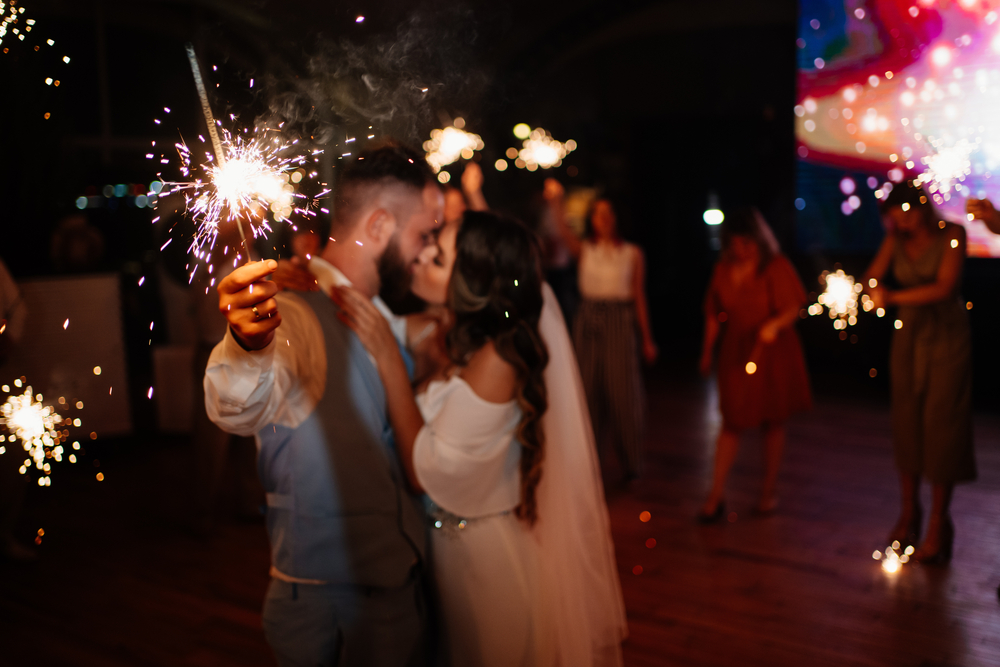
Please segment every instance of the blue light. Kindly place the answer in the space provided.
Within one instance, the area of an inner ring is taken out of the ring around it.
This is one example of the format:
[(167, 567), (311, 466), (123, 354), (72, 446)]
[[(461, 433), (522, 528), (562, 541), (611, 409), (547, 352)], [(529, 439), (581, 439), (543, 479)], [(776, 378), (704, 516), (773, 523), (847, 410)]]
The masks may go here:
[(142, 208), (147, 206), (148, 201), (146, 196), (142, 195), (135, 196), (135, 203), (136, 207)]
[(88, 204), (88, 200), (86, 197), (83, 196), (76, 198), (75, 203), (76, 207), (81, 210), (86, 208)]
[(128, 190), (127, 185), (123, 184), (119, 184), (115, 186), (114, 191), (115, 196), (119, 197), (123, 197), (127, 194)]
[(801, 211), (805, 209), (806, 204), (805, 200), (801, 198), (796, 198), (794, 204), (797, 210)]
[(157, 180), (150, 183), (149, 191), (153, 193), (158, 194), (161, 192), (163, 185), (162, 181)]

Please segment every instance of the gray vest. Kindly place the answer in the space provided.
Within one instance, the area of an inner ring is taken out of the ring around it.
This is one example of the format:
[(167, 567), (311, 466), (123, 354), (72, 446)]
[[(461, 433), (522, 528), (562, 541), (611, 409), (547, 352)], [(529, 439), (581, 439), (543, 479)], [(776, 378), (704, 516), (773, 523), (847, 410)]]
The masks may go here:
[(321, 292), (300, 295), (313, 309), (323, 330), (327, 361), (326, 388), (313, 413), (296, 429), (270, 424), (260, 431), (259, 473), (268, 499), (267, 524), (274, 566), (287, 576), (363, 586), (392, 587), (404, 584), (425, 555), (426, 529), (423, 510), (417, 498), (408, 492), (388, 420), (385, 393), (377, 371), (357, 337), (336, 318), (336, 309), (329, 297)]

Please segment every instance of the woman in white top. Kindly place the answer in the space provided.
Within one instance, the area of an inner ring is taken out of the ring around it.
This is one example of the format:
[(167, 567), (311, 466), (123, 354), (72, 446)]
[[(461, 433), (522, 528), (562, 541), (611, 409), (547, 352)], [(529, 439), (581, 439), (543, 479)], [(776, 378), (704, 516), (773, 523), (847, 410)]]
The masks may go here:
[(487, 213), (467, 212), (460, 232), (456, 224), (446, 225), (415, 271), (413, 291), (430, 304), (450, 304), (455, 314), (445, 344), (452, 363), (435, 374), (414, 399), (397, 347), (383, 320), (358, 293), (341, 292), (346, 318), (378, 361), (401, 458), (414, 488), (425, 490), (432, 502), (433, 567), (442, 608), (445, 652), (454, 665), (621, 665), (625, 620), (603, 495), (578, 374), (563, 321), (550, 288), (541, 284), (537, 246), (533, 237), (521, 224)]
[(578, 283), (581, 300), (574, 322), (574, 342), (598, 444), (608, 438), (612, 441), (627, 480), (636, 478), (642, 470), (642, 442), (645, 413), (645, 400), (639, 353), (651, 365), (660, 354), (651, 334), (645, 290), (645, 263), (642, 250), (619, 237), (614, 209), (608, 199), (598, 199), (592, 207), (585, 239), (579, 239), (566, 224), (561, 183), (551, 178), (546, 180), (544, 193), (568, 247), (578, 262)]

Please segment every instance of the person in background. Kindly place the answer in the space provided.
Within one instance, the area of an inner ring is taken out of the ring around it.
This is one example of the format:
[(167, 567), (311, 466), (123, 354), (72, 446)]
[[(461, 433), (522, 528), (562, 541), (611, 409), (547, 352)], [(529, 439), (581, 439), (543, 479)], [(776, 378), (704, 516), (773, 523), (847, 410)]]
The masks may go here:
[[(941, 222), (924, 190), (910, 181), (893, 187), (881, 205), (888, 232), (862, 281), (877, 308), (898, 307), (897, 325), (893, 335), (890, 360), (893, 444), (901, 491), (901, 514), (887, 541), (908, 545), (918, 542), (922, 521), (919, 493), (920, 478), (926, 478), (932, 484), (932, 506), (925, 539), (912, 557), (922, 563), (944, 563), (950, 559), (955, 530), (948, 511), (955, 483), (976, 479), (972, 427), (971, 384), (971, 338), (967, 310), (959, 292), (966, 250), (966, 234), (963, 226)], [(889, 291), (881, 283), (890, 270), (901, 289)]]
[(544, 195), (569, 250), (578, 261), (578, 284), (582, 299), (574, 323), (574, 341), (598, 447), (608, 437), (612, 440), (627, 481), (635, 479), (642, 470), (642, 442), (645, 413), (645, 398), (639, 355), (649, 364), (655, 363), (659, 353), (651, 333), (645, 287), (645, 260), (642, 251), (619, 236), (614, 208), (608, 199), (598, 199), (593, 205), (585, 238), (580, 240), (567, 225), (563, 187), (557, 180), (550, 178), (545, 181)]
[(481, 168), (478, 163), (470, 160), (465, 163), (461, 179), (461, 190), (450, 185), (444, 188), (445, 201), (444, 216), (444, 223), (459, 223), (466, 210), (485, 211), (489, 208), (482, 191), (484, 178)]
[(778, 508), (777, 480), (786, 440), (785, 425), (791, 414), (811, 408), (810, 386), (799, 338), (793, 326), (806, 299), (805, 290), (790, 261), (782, 254), (770, 228), (756, 208), (745, 207), (728, 212), (721, 227), (722, 253), (715, 266), (705, 300), (705, 327), (700, 368), (705, 376), (710, 373), (715, 350), (718, 342), (717, 384), (723, 423), (717, 441), (712, 486), (699, 515), (699, 522), (706, 523), (718, 522), (725, 514), (724, 494), (728, 475), (737, 455), (741, 433), (748, 429), (762, 428), (764, 440), (764, 480), (755, 512), (768, 515)]
[[(15, 539), (14, 532), (26, 491), (29, 477), (18, 472), (24, 456), (19, 457), (16, 452), (9, 451), (4, 455), (0, 455), (0, 555), (14, 561), (33, 561), (37, 556), (35, 552)], [(17, 286), (2, 260), (0, 260), (0, 367), (12, 355), (23, 335), (27, 311)]]

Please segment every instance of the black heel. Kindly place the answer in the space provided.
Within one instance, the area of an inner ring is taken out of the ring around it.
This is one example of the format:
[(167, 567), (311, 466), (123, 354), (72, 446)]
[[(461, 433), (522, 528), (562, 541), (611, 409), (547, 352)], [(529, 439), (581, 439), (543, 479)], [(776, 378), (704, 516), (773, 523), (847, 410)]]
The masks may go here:
[(895, 542), (899, 541), (901, 550), (909, 546), (915, 546), (919, 543), (922, 523), (922, 513), (918, 509), (915, 513), (909, 525), (904, 527), (897, 526), (890, 534), (887, 539), (887, 544), (891, 545)]
[(925, 565), (945, 565), (949, 563), (952, 557), (954, 538), (954, 527), (951, 521), (947, 520), (943, 525), (941, 529), (942, 535), (940, 544), (936, 553), (923, 555), (918, 551), (913, 558), (919, 563)]
[(702, 525), (708, 525), (718, 523), (720, 522), (725, 514), (725, 501), (720, 501), (717, 505), (715, 511), (710, 514), (706, 514), (700, 511), (697, 517), (697, 522)]

